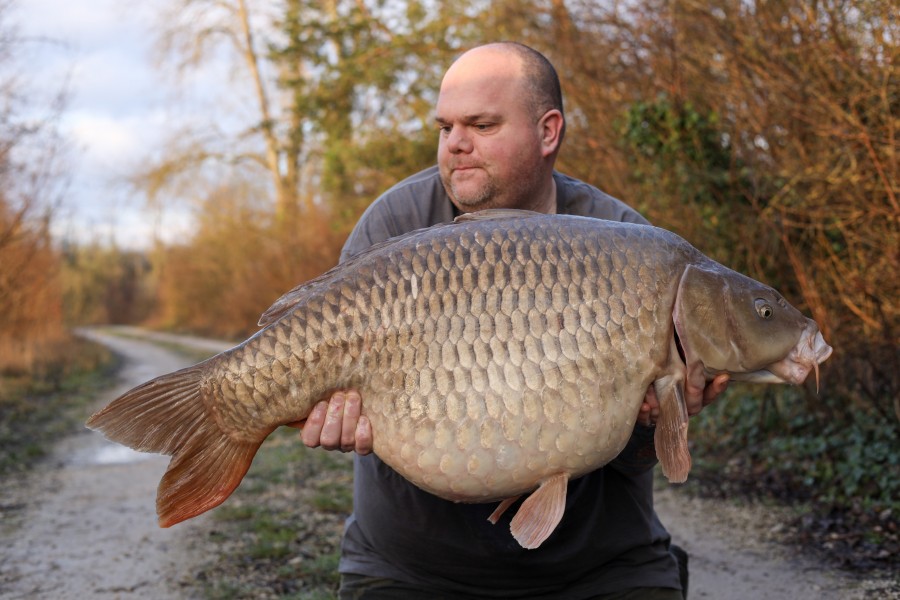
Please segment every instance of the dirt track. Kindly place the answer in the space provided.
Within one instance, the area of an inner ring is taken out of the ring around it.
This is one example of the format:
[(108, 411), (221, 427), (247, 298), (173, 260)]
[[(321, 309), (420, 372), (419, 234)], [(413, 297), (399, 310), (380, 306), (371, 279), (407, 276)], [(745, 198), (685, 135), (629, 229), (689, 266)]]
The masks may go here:
[[(204, 559), (204, 540), (212, 526), (204, 515), (166, 531), (157, 527), (153, 501), (156, 486), (166, 466), (167, 458), (138, 454), (104, 441), (99, 434), (80, 429), (59, 443), (54, 455), (25, 481), (5, 482), (0, 492), (3, 520), (0, 530), (0, 598), (82, 599), (87, 598), (195, 598), (200, 593), (193, 580), (194, 567)], [(819, 567), (816, 563), (767, 540), (778, 521), (765, 510), (689, 498), (667, 487), (657, 497), (658, 512), (676, 541), (691, 554), (691, 598), (731, 600), (757, 598), (778, 600), (884, 598), (882, 593), (863, 590), (871, 586)], [(156, 375), (187, 365), (187, 359), (150, 342), (93, 332), (88, 335), (127, 358), (118, 386), (97, 400), (96, 409), (125, 390)], [(155, 336), (163, 341), (173, 341), (212, 351), (225, 349), (226, 343), (169, 336)]]
[[(0, 491), (0, 505), (22, 509), (4, 512), (2, 554), (0, 561), (0, 598), (86, 599), (91, 598), (170, 598), (191, 597), (191, 566), (201, 559), (208, 525), (202, 516), (178, 528), (161, 529), (157, 526), (154, 503), (155, 489), (169, 458), (137, 453), (105, 441), (101, 435), (81, 428), (59, 442), (54, 454), (27, 479)], [(151, 343), (94, 332), (87, 335), (126, 357), (118, 385), (96, 401), (97, 409), (127, 389), (152, 377), (188, 365), (187, 359)]]

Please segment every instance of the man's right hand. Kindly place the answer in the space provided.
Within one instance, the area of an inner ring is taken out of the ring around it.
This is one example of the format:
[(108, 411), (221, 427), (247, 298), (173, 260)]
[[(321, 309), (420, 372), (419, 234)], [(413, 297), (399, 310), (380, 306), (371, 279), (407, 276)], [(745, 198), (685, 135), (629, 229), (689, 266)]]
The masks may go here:
[(335, 391), (329, 400), (318, 402), (301, 427), (301, 441), (310, 448), (321, 447), (328, 450), (354, 451), (361, 455), (369, 454), (372, 450), (372, 432), (371, 425), (367, 417), (361, 414), (361, 396), (356, 390)]

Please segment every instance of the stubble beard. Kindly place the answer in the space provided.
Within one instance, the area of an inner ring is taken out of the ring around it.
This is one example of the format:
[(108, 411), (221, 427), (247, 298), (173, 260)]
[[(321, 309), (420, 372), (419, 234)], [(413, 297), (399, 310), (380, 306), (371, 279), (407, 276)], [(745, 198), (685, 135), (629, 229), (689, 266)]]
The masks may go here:
[(454, 183), (451, 177), (451, 181), (444, 183), (451, 197), (459, 208), (466, 210), (468, 212), (497, 207), (496, 198), (498, 191), (495, 181), (491, 178), (474, 190), (463, 191), (461, 187)]
[(442, 178), (444, 186), (451, 199), (457, 207), (466, 212), (495, 208), (512, 208), (536, 210), (534, 195), (538, 188), (537, 179), (534, 174), (524, 171), (529, 174), (520, 178), (502, 188), (491, 174), (487, 172), (487, 180), (474, 189), (465, 189), (465, 185), (457, 185), (453, 180), (452, 175), (447, 179)]

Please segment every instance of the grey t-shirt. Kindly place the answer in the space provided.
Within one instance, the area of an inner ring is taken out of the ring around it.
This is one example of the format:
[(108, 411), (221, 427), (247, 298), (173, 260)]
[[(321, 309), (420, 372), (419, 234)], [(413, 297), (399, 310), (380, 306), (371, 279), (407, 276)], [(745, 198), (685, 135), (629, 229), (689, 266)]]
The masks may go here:
[[(339, 572), (394, 579), (455, 597), (478, 598), (582, 598), (639, 587), (680, 588), (677, 566), (668, 550), (670, 539), (654, 512), (652, 502), (652, 467), (656, 462), (652, 447), (652, 431), (637, 427), (626, 450), (611, 464), (568, 484), (565, 515), (556, 530), (537, 550), (524, 550), (509, 533), (509, 521), (518, 508), (518, 502), (509, 509), (495, 526), (487, 520), (497, 504), (457, 504), (438, 498), (413, 486), (374, 455), (355, 457), (354, 511), (346, 523)], [(342, 261), (381, 241), (423, 227), (451, 221), (459, 214), (444, 190), (436, 166), (405, 179), (382, 195), (366, 210), (342, 249)], [(643, 217), (623, 203), (589, 185), (556, 172), (557, 212), (620, 221), (647, 223)]]

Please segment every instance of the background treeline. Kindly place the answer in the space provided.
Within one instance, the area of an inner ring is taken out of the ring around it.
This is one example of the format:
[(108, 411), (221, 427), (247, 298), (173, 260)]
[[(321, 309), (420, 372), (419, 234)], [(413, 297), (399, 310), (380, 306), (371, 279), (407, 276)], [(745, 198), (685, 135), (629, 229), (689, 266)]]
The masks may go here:
[(58, 348), (68, 336), (62, 310), (61, 259), (50, 233), (50, 225), (65, 182), (64, 163), (64, 144), (58, 135), (56, 125), (63, 103), (63, 96), (35, 98), (17, 55), (22, 46), (16, 30), (7, 24), (8, 3), (0, 3), (0, 364), (4, 372), (27, 373), (40, 363), (51, 362), (59, 356)]
[[(739, 391), (704, 413), (698, 444), (716, 448), (718, 473), (793, 497), (822, 501), (833, 507), (888, 515), (859, 544), (895, 543), (900, 481), (900, 276), (900, 202), (898, 198), (900, 99), (897, 66), (900, 25), (894, 1), (786, 0), (635, 0), (631, 2), (540, 0), (486, 2), (305, 0), (249, 3), (242, 0), (173, 0), (158, 21), (159, 59), (163, 68), (183, 75), (225, 55), (233, 60), (233, 77), (245, 100), (227, 123), (192, 123), (173, 129), (168, 147), (154, 151), (132, 182), (153, 207), (186, 201), (196, 210), (195, 232), (178, 244), (162, 244), (137, 255), (106, 246), (58, 248), (47, 237), (47, 214), (25, 198), (0, 194), (0, 314), (4, 315), (0, 349), (51, 341), (67, 323), (137, 322), (165, 328), (235, 338), (254, 332), (258, 316), (280, 293), (334, 265), (341, 243), (364, 207), (391, 184), (434, 162), (437, 135), (430, 116), (441, 74), (460, 50), (485, 41), (516, 39), (543, 51), (558, 68), (563, 82), (569, 128), (558, 168), (629, 202), (656, 224), (678, 232), (713, 258), (774, 286), (819, 323), (836, 353), (823, 367), (823, 389)], [(3, 131), (2, 148), (17, 142), (15, 131)], [(0, 178), (21, 177), (14, 169), (2, 169)], [(22, 357), (39, 350), (6, 350)]]

